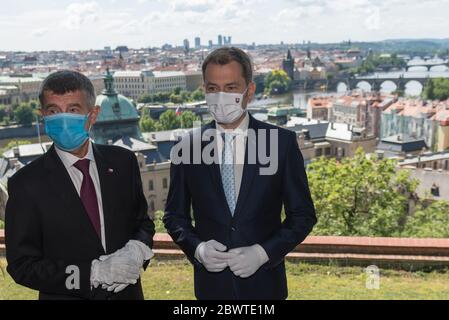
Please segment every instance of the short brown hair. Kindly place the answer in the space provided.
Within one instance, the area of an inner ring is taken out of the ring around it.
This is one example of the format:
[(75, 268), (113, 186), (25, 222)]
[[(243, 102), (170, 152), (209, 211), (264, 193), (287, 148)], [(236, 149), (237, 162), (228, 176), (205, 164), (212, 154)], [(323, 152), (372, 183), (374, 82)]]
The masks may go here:
[(213, 64), (225, 65), (233, 61), (235, 61), (241, 65), (242, 69), (242, 75), (245, 79), (246, 83), (249, 84), (253, 79), (253, 71), (251, 59), (244, 51), (238, 48), (234, 47), (223, 47), (213, 51), (207, 56), (202, 65), (203, 78), (205, 81), (205, 72), (208, 64), (212, 63)]

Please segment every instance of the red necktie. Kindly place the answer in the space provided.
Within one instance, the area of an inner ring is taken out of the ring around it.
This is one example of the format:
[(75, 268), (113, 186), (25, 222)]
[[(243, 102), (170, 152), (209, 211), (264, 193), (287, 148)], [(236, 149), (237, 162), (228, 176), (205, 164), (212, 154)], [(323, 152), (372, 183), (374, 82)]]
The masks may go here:
[(100, 217), (95, 187), (92, 179), (89, 172), (90, 159), (83, 159), (77, 161), (74, 165), (77, 169), (81, 171), (83, 175), (83, 178), (80, 193), (80, 197), (85, 209), (87, 212), (91, 222), (94, 227), (96, 232), (101, 240), (101, 234)]

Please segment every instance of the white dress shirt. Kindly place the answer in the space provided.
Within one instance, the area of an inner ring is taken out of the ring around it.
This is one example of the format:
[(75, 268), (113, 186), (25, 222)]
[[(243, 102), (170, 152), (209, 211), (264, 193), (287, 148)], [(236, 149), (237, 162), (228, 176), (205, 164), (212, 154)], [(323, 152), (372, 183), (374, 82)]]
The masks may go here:
[(242, 178), (245, 158), (246, 148), (246, 139), (249, 123), (249, 116), (247, 111), (242, 121), (236, 129), (225, 129), (217, 123), (216, 125), (217, 131), (217, 139), (218, 157), (221, 168), (223, 148), (223, 140), (221, 137), (221, 133), (232, 133), (236, 134), (236, 136), (232, 143), (233, 150), (234, 156), (234, 170), (235, 192), (235, 198), (237, 202), (240, 189)]
[(102, 200), (100, 182), (97, 168), (92, 147), (92, 143), (89, 139), (88, 151), (84, 158), (79, 158), (72, 154), (68, 152), (64, 151), (60, 149), (55, 145), (55, 149), (57, 153), (64, 165), (79, 195), (80, 195), (81, 187), (83, 179), (83, 175), (81, 171), (77, 169), (74, 165), (78, 160), (85, 159), (90, 159), (89, 173), (93, 181), (96, 192), (97, 199), (100, 218), (101, 238), (102, 246), (106, 252), (105, 232), (104, 225), (104, 220)]

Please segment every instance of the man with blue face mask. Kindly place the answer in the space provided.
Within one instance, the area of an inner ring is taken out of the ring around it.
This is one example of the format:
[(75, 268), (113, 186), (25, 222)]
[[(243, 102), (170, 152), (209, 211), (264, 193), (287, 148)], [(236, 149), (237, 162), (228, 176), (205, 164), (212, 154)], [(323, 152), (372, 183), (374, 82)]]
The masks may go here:
[[(175, 146), (172, 153), (171, 180), (164, 218), (165, 225), (170, 235), (185, 253), (194, 266), (194, 276), (195, 294), (198, 299), (285, 299), (288, 294), (284, 258), (291, 251), (310, 233), (317, 220), (307, 181), (303, 158), (298, 146), (295, 133), (257, 120), (247, 112), (247, 106), (255, 94), (256, 86), (252, 79), (252, 66), (249, 56), (240, 49), (224, 47), (213, 51), (205, 60), (202, 67), (207, 104), (214, 121), (200, 128), (201, 136), (207, 136), (211, 130), (214, 163), (208, 162), (209, 141), (202, 139), (200, 149), (196, 148), (195, 130)], [(277, 164), (274, 170), (267, 173), (266, 163), (257, 150), (266, 150), (270, 159)], [(282, 221), (281, 212), (284, 206), (286, 218)], [(201, 158), (198, 164), (191, 158)], [(181, 151), (182, 155), (177, 154), (178, 146)], [(184, 158), (184, 153), (190, 156)]]
[(54, 142), (50, 149), (42, 156), (18, 171), (8, 182), (9, 198), (6, 207), (5, 232), (7, 271), (17, 283), (39, 291), (39, 299), (144, 299), (140, 279), (141, 268), (146, 267), (153, 254), (151, 249), (154, 225), (147, 215), (147, 204), (143, 194), (139, 167), (136, 157), (131, 151), (115, 146), (98, 145), (89, 139), (89, 133), (101, 109), (95, 105), (95, 94), (93, 86), (89, 79), (80, 73), (72, 71), (59, 71), (48, 76), (43, 82), (39, 96), (46, 133)]

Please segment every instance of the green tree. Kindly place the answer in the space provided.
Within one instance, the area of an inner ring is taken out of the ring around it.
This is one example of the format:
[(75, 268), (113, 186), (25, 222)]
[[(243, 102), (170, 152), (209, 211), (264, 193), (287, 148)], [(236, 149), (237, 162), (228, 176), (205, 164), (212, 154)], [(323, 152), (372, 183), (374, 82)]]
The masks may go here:
[(345, 158), (340, 162), (334, 159), (319, 158), (308, 166), (309, 185), (317, 212), (318, 222), (314, 229), (314, 234), (325, 235), (356, 236), (392, 236), (399, 235), (403, 229), (408, 211), (408, 196), (416, 190), (417, 182), (410, 178), (408, 171), (395, 171), (395, 161), (390, 159), (376, 160), (368, 158), (360, 147), (353, 158)]
[(31, 125), (34, 119), (35, 118), (33, 109), (30, 104), (22, 103), (24, 104), (19, 105), (14, 111), (14, 117), (19, 124), (24, 125)]
[(435, 95), (434, 88), (435, 90), (434, 82), (431, 78), (426, 84), (424, 88), (423, 87), (422, 95), (423, 99), (429, 100), (433, 100), (435, 99)]
[(171, 93), (167, 92), (159, 92), (153, 95), (153, 100), (152, 102), (164, 103), (169, 102)]
[(161, 114), (160, 119), (159, 117), (159, 122), (161, 130), (171, 130), (175, 129), (180, 128), (180, 117), (177, 116), (174, 110), (167, 110)]
[(189, 111), (183, 111), (179, 117), (180, 117), (180, 122), (181, 128), (193, 128), (193, 125), (195, 121), (200, 121), (200, 118), (191, 111), (187, 110)]
[(194, 101), (203, 101), (205, 99), (205, 95), (204, 91), (201, 87), (199, 88), (198, 88), (194, 91), (191, 94), (191, 100)]
[(183, 103), (183, 100), (181, 95), (179, 94), (172, 93), (170, 96), (170, 102), (174, 103), (175, 104), (179, 104)]
[(274, 70), (267, 74), (265, 78), (265, 90), (267, 94), (282, 94), (289, 91), (291, 88), (291, 80), (285, 71), (281, 70)]
[(141, 103), (152, 103), (153, 101), (153, 97), (154, 99), (153, 95), (149, 94), (150, 93), (146, 93), (142, 95), (138, 98), (138, 102)]
[(398, 57), (396, 53), (394, 53), (389, 56), (376, 54), (372, 54), (367, 57), (358, 68), (350, 68), (350, 74), (366, 74), (374, 72), (378, 68), (389, 67), (396, 68), (400, 69), (406, 67), (406, 61), (403, 59)]
[(445, 201), (434, 201), (428, 206), (424, 206), (421, 202), (417, 207), (415, 212), (407, 221), (403, 235), (403, 236), (414, 237), (449, 238), (449, 202)]
[(140, 120), (139, 125), (142, 132), (150, 132), (157, 131), (158, 123), (148, 115), (143, 115)]
[(0, 121), (3, 121), (4, 119), (8, 114), (8, 107), (4, 105), (0, 105)]
[(440, 78), (431, 80), (434, 82), (434, 98), (441, 101), (449, 99), (449, 79), (445, 78)]

